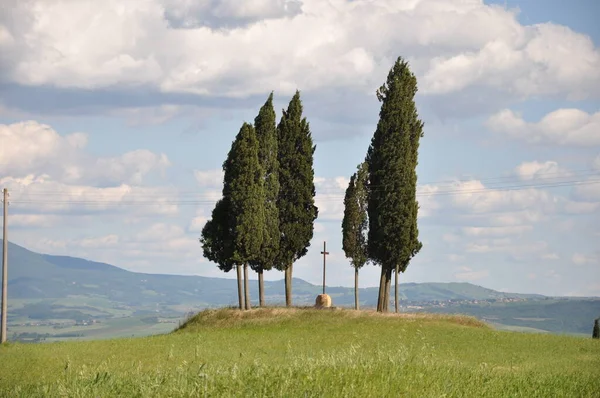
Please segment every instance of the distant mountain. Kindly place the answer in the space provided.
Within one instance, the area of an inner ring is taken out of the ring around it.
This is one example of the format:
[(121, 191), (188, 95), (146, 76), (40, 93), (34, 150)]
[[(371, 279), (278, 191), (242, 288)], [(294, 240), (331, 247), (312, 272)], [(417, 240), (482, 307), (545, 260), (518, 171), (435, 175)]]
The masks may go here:
[[(236, 304), (236, 284), (232, 279), (189, 276), (150, 274), (132, 272), (110, 265), (73, 257), (46, 255), (33, 252), (9, 242), (9, 297), (21, 299), (38, 299), (93, 295), (104, 297), (112, 301), (123, 302), (134, 305), (193, 303), (199, 306), (212, 306)], [(403, 300), (414, 301), (481, 300), (507, 298), (529, 298), (543, 296), (503, 293), (467, 283), (409, 283), (400, 285), (400, 293)], [(312, 304), (321, 290), (321, 286), (317, 286), (300, 279), (294, 279), (293, 287), (294, 301), (298, 304)], [(354, 289), (343, 287), (327, 287), (327, 291), (332, 297), (335, 305), (352, 305), (354, 301)], [(265, 282), (267, 301), (271, 303), (284, 303), (284, 280)], [(362, 305), (376, 305), (378, 288), (362, 288), (359, 293)], [(255, 281), (251, 286), (251, 294), (257, 301), (257, 287)]]
[[(8, 320), (11, 333), (27, 335), (34, 331), (38, 337), (49, 327), (62, 330), (65, 323), (100, 321), (105, 327), (103, 337), (125, 333), (150, 333), (164, 321), (181, 318), (185, 313), (211, 307), (235, 305), (237, 300), (236, 283), (234, 279), (138, 273), (125, 270), (115, 266), (74, 257), (46, 255), (33, 252), (10, 242), (8, 255), (9, 263), (9, 303)], [(500, 329), (587, 334), (594, 319), (600, 316), (600, 298), (553, 298), (537, 295), (500, 292), (467, 283), (409, 283), (399, 285), (403, 311), (419, 311), (469, 314), (488, 321)], [(300, 279), (293, 279), (294, 305), (312, 305), (322, 288)], [(265, 282), (266, 300), (269, 305), (282, 305), (285, 301), (283, 280)], [(327, 293), (332, 296), (334, 305), (351, 307), (354, 303), (354, 289), (345, 287), (327, 287)], [(362, 308), (376, 306), (378, 288), (362, 288), (359, 293)], [(258, 304), (257, 282), (252, 280), (251, 291), (254, 306)], [(83, 333), (78, 327), (66, 330), (67, 335)], [(92, 338), (96, 325), (83, 334)]]

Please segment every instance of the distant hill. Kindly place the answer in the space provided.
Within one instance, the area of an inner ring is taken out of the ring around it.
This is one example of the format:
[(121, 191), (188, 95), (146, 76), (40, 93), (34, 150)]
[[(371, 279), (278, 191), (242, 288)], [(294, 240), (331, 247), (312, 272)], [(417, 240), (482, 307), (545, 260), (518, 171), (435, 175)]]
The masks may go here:
[[(125, 270), (112, 265), (85, 260), (80, 258), (39, 254), (9, 242), (9, 298), (30, 299), (59, 298), (68, 296), (91, 295), (103, 296), (111, 300), (140, 305), (144, 304), (193, 302), (200, 305), (210, 306), (234, 304), (236, 300), (236, 285), (233, 279), (138, 273)], [(399, 285), (402, 300), (416, 301), (477, 300), (507, 298), (530, 298), (543, 296), (504, 293), (467, 283), (409, 283)], [(311, 303), (322, 288), (297, 278), (293, 282), (294, 301), (298, 303)], [(353, 288), (339, 287), (328, 287), (327, 291), (334, 299), (336, 305), (352, 305), (354, 301)], [(265, 288), (268, 302), (279, 303), (284, 302), (284, 281), (265, 281)], [(376, 304), (378, 288), (361, 288), (360, 293), (361, 304), (369, 306)], [(252, 296), (257, 299), (257, 284), (252, 282), (251, 289)]]
[[(105, 320), (105, 324), (120, 324), (119, 333), (134, 330), (117, 319), (135, 318), (139, 330), (165, 319), (181, 318), (185, 313), (211, 307), (235, 305), (237, 300), (236, 283), (233, 279), (138, 273), (125, 270), (115, 266), (74, 257), (46, 255), (33, 252), (13, 243), (9, 243), (9, 304), (8, 319), (14, 333), (30, 333), (29, 324), (36, 323), (36, 334), (48, 327), (59, 328), (66, 321), (85, 323), (94, 320)], [(418, 311), (471, 314), (494, 324), (501, 329), (562, 333), (574, 333), (587, 334), (594, 319), (600, 315), (600, 299), (552, 298), (539, 295), (500, 292), (468, 283), (409, 283), (399, 285), (403, 311)], [(321, 287), (296, 278), (293, 283), (294, 305), (312, 305), (316, 296), (321, 293)], [(269, 305), (282, 305), (285, 301), (283, 280), (265, 282), (266, 300)], [(326, 287), (336, 306), (354, 306), (354, 288), (340, 287)], [(361, 288), (360, 300), (362, 308), (375, 307), (377, 299), (378, 288)], [(257, 283), (253, 281), (250, 288), (255, 306), (258, 298)], [(116, 328), (106, 334), (116, 333)]]

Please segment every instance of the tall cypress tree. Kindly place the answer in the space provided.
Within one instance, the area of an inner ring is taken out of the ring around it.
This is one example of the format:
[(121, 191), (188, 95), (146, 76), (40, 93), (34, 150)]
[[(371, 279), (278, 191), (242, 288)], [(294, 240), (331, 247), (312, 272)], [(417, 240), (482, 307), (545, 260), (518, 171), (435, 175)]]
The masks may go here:
[(368, 151), (369, 183), (368, 215), (369, 219), (368, 248), (369, 258), (381, 266), (380, 290), (377, 311), (388, 312), (388, 307), (392, 271), (404, 272), (411, 258), (419, 251), (422, 246), (418, 239), (416, 190), (417, 180), (416, 170), (419, 142), (423, 134), (423, 123), (419, 120), (414, 98), (417, 91), (417, 82), (407, 63), (400, 56), (389, 73), (386, 82), (377, 91), (378, 100), (382, 103), (379, 121)]
[(245, 308), (250, 310), (250, 303), (247, 273), (248, 264), (259, 256), (263, 241), (263, 235), (265, 219), (264, 210), (264, 188), (263, 173), (258, 154), (258, 142), (255, 131), (252, 125), (244, 123), (231, 147), (227, 160), (224, 165), (224, 182), (223, 195), (228, 201), (229, 207), (228, 222), (230, 227), (232, 247), (231, 261), (239, 266), (244, 265), (244, 276)]
[[(235, 265), (232, 259), (233, 252), (232, 235), (228, 219), (230, 211), (228, 199), (223, 196), (216, 204), (212, 211), (211, 218), (204, 226), (201, 233), (200, 243), (202, 244), (204, 257), (218, 264), (219, 269), (225, 272), (231, 271)], [(237, 279), (239, 307), (240, 310), (244, 308), (244, 304), (242, 292), (241, 273), (238, 266)]]
[(592, 338), (596, 339), (600, 339), (600, 318), (596, 319), (595, 318), (594, 324), (592, 336)]
[(280, 270), (285, 271), (285, 284), (286, 306), (292, 306), (292, 277), (293, 263), (306, 254), (312, 238), (314, 222), (318, 215), (318, 210), (314, 203), (315, 190), (314, 181), (313, 156), (316, 148), (313, 144), (309, 123), (302, 116), (303, 111), (299, 91), (296, 91), (288, 106), (287, 110), (283, 110), (283, 114), (277, 128), (278, 132), (278, 143), (279, 179), (280, 187), (277, 205), (279, 214), (280, 244), (276, 267)]
[(264, 225), (262, 246), (258, 257), (249, 263), (253, 270), (258, 273), (259, 281), (259, 303), (261, 307), (265, 305), (263, 272), (271, 269), (277, 257), (280, 243), (279, 218), (277, 203), (279, 192), (279, 163), (277, 158), (278, 142), (275, 112), (273, 106), (273, 94), (271, 93), (254, 121), (254, 125), (259, 145), (259, 159), (263, 172), (265, 198), (264, 209), (265, 221)]
[(346, 257), (351, 259), (351, 263), (355, 270), (355, 309), (359, 310), (358, 283), (359, 269), (364, 266), (368, 259), (367, 244), (367, 237), (366, 235), (368, 226), (367, 203), (367, 182), (368, 174), (366, 161), (358, 166), (358, 171), (352, 175), (344, 199), (344, 214), (342, 225), (343, 240), (342, 244)]

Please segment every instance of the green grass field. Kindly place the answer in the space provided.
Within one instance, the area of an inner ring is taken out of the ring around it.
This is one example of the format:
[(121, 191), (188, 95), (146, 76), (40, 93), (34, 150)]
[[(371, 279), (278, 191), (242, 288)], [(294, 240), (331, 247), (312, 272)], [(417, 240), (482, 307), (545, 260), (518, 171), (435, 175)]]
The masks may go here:
[(587, 338), (497, 331), (472, 318), (437, 315), (406, 314), (398, 316), (345, 310), (281, 309), (270, 308), (243, 312), (229, 309), (205, 311), (193, 318), (181, 329), (173, 333), (141, 338), (43, 344), (10, 344), (0, 347), (0, 396), (79, 397), (167, 397), (188, 396), (251, 397), (255, 396), (302, 397), (600, 397), (600, 342)]

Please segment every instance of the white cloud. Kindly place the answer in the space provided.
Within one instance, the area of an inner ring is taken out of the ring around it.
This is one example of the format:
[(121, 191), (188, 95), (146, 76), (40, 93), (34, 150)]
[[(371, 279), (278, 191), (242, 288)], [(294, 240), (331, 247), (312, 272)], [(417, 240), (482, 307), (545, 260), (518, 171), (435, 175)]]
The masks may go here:
[(543, 144), (577, 146), (600, 145), (600, 111), (592, 114), (576, 109), (560, 109), (552, 112), (543, 117), (539, 122), (527, 122), (521, 116), (510, 110), (505, 109), (488, 118), (487, 125), (491, 130), (508, 135), (512, 138), (534, 144)]
[(454, 278), (459, 281), (467, 281), (471, 282), (483, 279), (490, 275), (490, 270), (483, 270), (475, 271), (469, 267), (464, 266), (458, 268), (459, 272), (454, 273)]
[(32, 214), (15, 214), (11, 216), (9, 222), (10, 227), (42, 228), (45, 228), (55, 226), (60, 221), (60, 217), (54, 215)]
[(509, 255), (516, 259), (522, 259), (543, 252), (548, 248), (548, 244), (544, 241), (522, 242), (516, 242), (512, 239), (508, 238), (503, 238), (501, 239), (479, 239), (469, 242), (465, 245), (465, 251), (468, 253), (476, 253), (480, 254), (491, 253), (504, 253)]
[(587, 255), (580, 253), (574, 253), (571, 259), (572, 263), (576, 265), (594, 264), (599, 265), (600, 265), (600, 261), (598, 255), (596, 254), (591, 254)]
[(83, 185), (69, 185), (54, 181), (46, 175), (36, 176), (30, 175), (23, 178), (16, 178), (10, 177), (0, 178), (0, 184), (8, 188), (11, 194), (11, 201), (15, 210), (23, 214), (34, 214), (40, 212), (47, 214), (64, 214), (68, 213), (87, 214), (107, 213), (137, 215), (172, 215), (178, 213), (178, 205), (173, 200), (173, 192), (159, 187), (135, 187), (124, 184), (118, 186), (102, 188)]
[(531, 162), (524, 162), (515, 168), (516, 175), (522, 180), (549, 179), (555, 180), (555, 179), (563, 177), (568, 177), (572, 174), (570, 172), (558, 166), (558, 163), (554, 161), (549, 161), (543, 162), (533, 161)]
[(292, 16), (299, 12), (303, 2), (296, 0), (257, 0), (241, 2), (234, 0), (201, 0), (193, 2), (186, 0), (161, 0), (165, 10), (165, 16), (171, 26), (183, 28), (197, 28), (203, 26), (214, 28), (222, 28), (242, 26), (260, 20), (273, 19)]
[[(158, 106), (136, 107), (118, 108), (111, 111), (110, 113), (125, 118), (129, 126), (138, 126), (157, 125), (162, 124), (180, 115), (185, 112), (190, 110), (191, 107), (185, 107), (180, 105), (168, 104), (163, 104)], [(195, 111), (199, 111), (199, 109), (194, 109)]]
[(95, 157), (84, 151), (87, 144), (87, 135), (79, 132), (63, 136), (47, 125), (32, 121), (26, 121), (8, 125), (0, 124), (0, 140), (3, 144), (0, 148), (0, 174), (16, 177), (24, 177), (32, 174), (37, 175), (42, 172), (57, 181), (68, 183), (111, 184), (122, 182), (137, 185), (141, 184), (144, 178), (155, 171), (161, 174), (171, 165), (169, 160), (165, 154), (156, 154), (147, 150), (135, 150), (116, 157)]
[(104, 249), (104, 248), (117, 246), (119, 243), (119, 236), (115, 234), (111, 234), (105, 236), (84, 238), (79, 241), (79, 245), (83, 248), (90, 249), (88, 248), (97, 249)]
[(193, 232), (200, 232), (208, 220), (208, 218), (205, 214), (205, 213), (204, 209), (198, 209), (196, 214), (195, 216), (190, 222), (188, 226), (188, 231)]
[(465, 261), (466, 257), (464, 255), (454, 254), (448, 254), (447, 257), (448, 261), (455, 263), (460, 262), (458, 263)]
[(595, 170), (600, 170), (600, 154), (593, 160), (592, 165)]
[(476, 180), (456, 182), (455, 194), (451, 198), (454, 205), (458, 208), (469, 211), (471, 213), (487, 213), (496, 211), (525, 210), (532, 207), (536, 208), (551, 209), (555, 207), (556, 199), (549, 193), (545, 191), (533, 188), (516, 190), (509, 190), (488, 188), (480, 181)]
[(194, 176), (200, 187), (207, 188), (222, 188), (223, 184), (224, 173), (222, 169), (212, 169), (210, 170), (194, 170)]
[(323, 221), (341, 221), (343, 219), (344, 207), (343, 200), (349, 181), (347, 178), (343, 177), (327, 178), (319, 177), (315, 177), (314, 180), (316, 192), (315, 200), (315, 204), (319, 209), (318, 220)]
[(205, 95), (245, 96), (264, 92), (264, 87), (288, 94), (297, 88), (308, 90), (345, 85), (370, 92), (381, 80), (398, 54), (409, 57), (422, 82), (423, 93), (442, 94), (483, 86), (519, 97), (562, 94), (575, 98), (598, 96), (600, 84), (600, 54), (590, 38), (554, 24), (523, 26), (517, 21), (516, 13), (478, 0), (464, 1), (333, 0), (326, 2), (319, 0), (287, 1), (281, 0), (249, 0), (241, 3), (231, 0), (207, 1), (168, 0), (105, 2), (90, 1), (64, 2), (53, 0), (12, 1), (5, 17), (0, 19), (0, 50), (5, 55), (0, 64), (5, 79), (19, 84), (85, 88), (145, 85), (167, 92), (187, 92)]
[(493, 237), (520, 236), (527, 232), (529, 232), (534, 228), (529, 225), (523, 225), (521, 226), (515, 226), (493, 227), (466, 227), (462, 228), (464, 235), (471, 237)]
[[(583, 98), (591, 94), (590, 87), (585, 87), (588, 83), (597, 91), (600, 81), (600, 73), (598, 69), (600, 62), (600, 54), (589, 37), (582, 36), (565, 27), (549, 23), (525, 27), (515, 26), (513, 32), (488, 41), (475, 50), (462, 52), (456, 55), (434, 58), (430, 69), (425, 76), (425, 85), (435, 92), (446, 93), (460, 90), (468, 86), (477, 85), (491, 86), (502, 91), (512, 92), (523, 97), (535, 95), (547, 95), (566, 93), (573, 98)], [(589, 80), (579, 73), (586, 73)]]
[(560, 258), (560, 256), (558, 254), (554, 253), (546, 253), (541, 256), (542, 259), (547, 260), (559, 260)]

